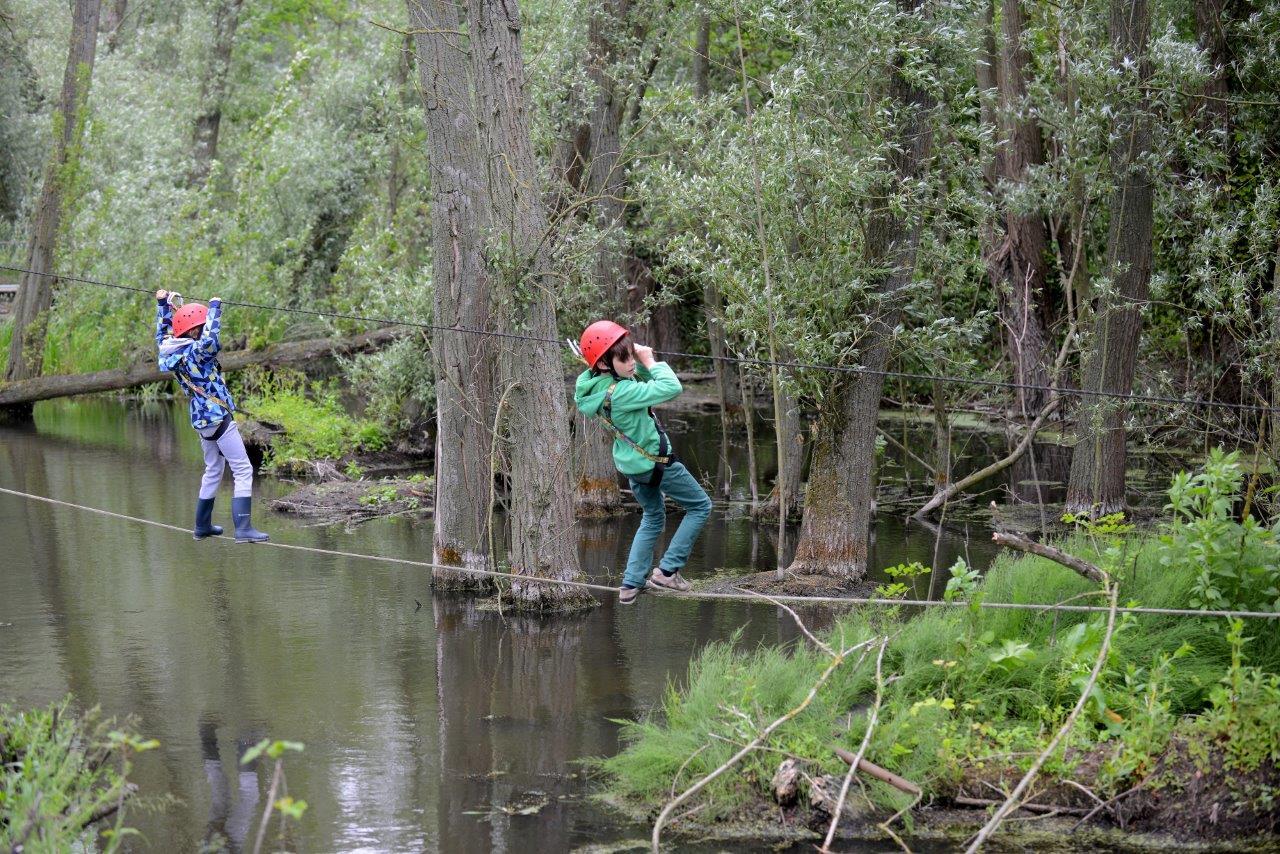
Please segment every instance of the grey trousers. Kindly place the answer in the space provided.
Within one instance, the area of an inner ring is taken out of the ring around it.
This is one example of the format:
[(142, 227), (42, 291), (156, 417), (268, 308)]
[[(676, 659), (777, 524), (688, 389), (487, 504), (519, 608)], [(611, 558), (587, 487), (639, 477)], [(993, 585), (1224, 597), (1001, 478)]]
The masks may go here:
[(234, 480), (233, 497), (247, 497), (252, 495), (253, 470), (237, 425), (233, 422), (216, 442), (206, 438), (205, 433), (211, 435), (216, 431), (216, 427), (201, 431), (201, 443), (206, 467), (201, 483), (199, 495), (201, 499), (213, 498), (221, 482), (225, 466), (230, 465)]

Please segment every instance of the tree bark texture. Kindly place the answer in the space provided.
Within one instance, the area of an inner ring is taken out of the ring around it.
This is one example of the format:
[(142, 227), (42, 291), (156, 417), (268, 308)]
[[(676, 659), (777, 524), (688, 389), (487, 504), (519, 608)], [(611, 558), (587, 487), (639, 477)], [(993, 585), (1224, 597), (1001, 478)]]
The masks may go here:
[[(84, 374), (43, 376), (0, 385), (0, 407), (28, 406), (40, 400), (123, 389), (170, 380), (173, 374), (156, 369), (154, 358), (148, 357), (127, 368), (106, 370)], [(328, 338), (275, 344), (260, 350), (243, 350), (224, 352), (218, 357), (223, 372), (235, 371), (251, 365), (274, 367), (307, 363), (330, 355), (344, 355), (376, 349), (386, 345), (404, 332), (399, 327), (363, 333), (349, 338)]]
[[(1112, 196), (1106, 267), (1111, 286), (1099, 295), (1091, 344), (1084, 363), (1082, 389), (1123, 395), (1131, 392), (1144, 303), (1147, 299), (1152, 261), (1153, 185), (1143, 160), (1151, 147), (1151, 131), (1145, 95), (1118, 117), (1110, 158), (1116, 186)], [(1067, 511), (1100, 516), (1124, 510), (1126, 453), (1123, 403), (1113, 398), (1088, 397), (1077, 413), (1077, 433), (1067, 497)], [(1136, 86), (1144, 87), (1152, 72), (1147, 50), (1151, 16), (1146, 0), (1112, 0), (1110, 24), (1114, 68)]]
[[(478, 108), (477, 122), (487, 173), (494, 237), (488, 249), (497, 270), (492, 284), (498, 322), (503, 330), (540, 339), (557, 340), (553, 282), (549, 274), (548, 223), (529, 132), (528, 101), (521, 44), (522, 24), (517, 0), (467, 0), (467, 14), (472, 43), (471, 58)], [(505, 421), (510, 469), (510, 568), (515, 574), (576, 581), (582, 577), (575, 543), (567, 397), (558, 347), (545, 340), (507, 339), (499, 361), (501, 394), (509, 398)], [(517, 581), (510, 587), (515, 608), (535, 610), (561, 610), (594, 605), (596, 601), (584, 589)]]
[[(801, 535), (790, 571), (800, 574), (825, 574), (853, 583), (865, 576), (869, 556), (870, 526), (875, 488), (875, 453), (876, 421), (884, 378), (876, 373), (838, 374), (819, 420), (807, 486)], [(881, 199), (868, 223), (865, 252), (872, 267), (884, 267), (889, 271), (878, 286), (880, 304), (862, 338), (862, 367), (869, 372), (883, 371), (887, 365), (892, 331), (902, 311), (903, 291), (912, 279), (920, 236), (920, 220), (910, 221), (893, 213), (887, 199)], [(886, 184), (917, 181), (924, 173), (932, 142), (932, 130), (928, 114), (932, 100), (894, 67), (888, 70), (888, 90), (899, 114), (899, 132)], [(904, 8), (918, 8), (921, 0), (904, 0)]]
[(191, 184), (202, 185), (207, 179), (212, 163), (216, 159), (223, 105), (226, 95), (234, 46), (234, 40), (243, 0), (215, 0), (212, 51), (201, 86), (199, 109), (195, 124), (193, 144), (194, 163), (191, 174)]
[[(789, 517), (796, 511), (804, 484), (803, 467), (805, 452), (805, 433), (800, 401), (782, 384), (779, 410), (783, 415), (782, 429), (778, 432), (781, 439), (781, 451), (785, 456), (780, 465), (780, 471), (785, 474), (785, 482), (781, 482), (782, 492), (786, 497), (787, 506), (783, 512)], [(774, 488), (764, 503), (753, 507), (753, 517), (760, 519), (777, 519), (779, 512), (779, 483), (776, 479)], [(784, 353), (779, 357), (782, 362), (790, 361), (791, 355)]]
[[(1028, 181), (1030, 168), (1043, 163), (1043, 144), (1037, 122), (1024, 114), (1023, 103), (1026, 97), (1025, 70), (1030, 60), (1024, 41), (1025, 20), (1021, 0), (1002, 0), (999, 59), (989, 54), (986, 65), (996, 67), (995, 109), (982, 111), (996, 132), (998, 143), (994, 166), (995, 180), (990, 189), (996, 197), (1001, 223), (988, 228), (985, 252), (989, 277), (997, 293), (1003, 343), (1017, 384), (1048, 386), (1047, 365), (1050, 359), (1041, 308), (1047, 276), (1045, 222), (1040, 211), (1021, 212), (1013, 208), (1006, 194)], [(1032, 389), (1018, 389), (1019, 410), (1024, 419), (1042, 409), (1048, 392)], [(981, 74), (979, 80), (991, 85), (989, 74)]]
[[(475, 114), (467, 42), (461, 34), (457, 5), (447, 0), (408, 0), (427, 128), (432, 204), (434, 323), (447, 328), (489, 329), (490, 277), (484, 253), (483, 235), (491, 223), (488, 191)], [(437, 421), (434, 563), (476, 569), (489, 569), (489, 523), (493, 477), (491, 454), (494, 413), (492, 364), (495, 353), (487, 337), (463, 332), (435, 331), (432, 353), (436, 381)], [(489, 577), (434, 569), (435, 584), (453, 588), (487, 590), (493, 588)]]
[(64, 202), (63, 184), (70, 163), (78, 157), (96, 48), (100, 8), (100, 0), (75, 0), (70, 43), (58, 109), (55, 115), (53, 149), (45, 169), (41, 194), (35, 209), (26, 251), (25, 268), (35, 272), (23, 274), (14, 310), (13, 330), (5, 379), (11, 382), (38, 376), (42, 371), (48, 313), (51, 306), (55, 281), (50, 275), (55, 269), (56, 244), (61, 225)]
[[(593, 223), (598, 233), (592, 268), (593, 283), (601, 313), (629, 326), (625, 270), (627, 243), (624, 227), (624, 170), (620, 150), (621, 125), (626, 98), (625, 87), (617, 80), (618, 62), (617, 35), (625, 25), (630, 9), (630, 0), (598, 0), (592, 3), (588, 27), (587, 74), (595, 94), (589, 122), (589, 152), (587, 164), (587, 189)], [(586, 444), (578, 462), (583, 471), (576, 481), (577, 503), (581, 513), (594, 516), (609, 515), (620, 511), (622, 501), (611, 453), (611, 442), (602, 429), (584, 429), (582, 437)]]

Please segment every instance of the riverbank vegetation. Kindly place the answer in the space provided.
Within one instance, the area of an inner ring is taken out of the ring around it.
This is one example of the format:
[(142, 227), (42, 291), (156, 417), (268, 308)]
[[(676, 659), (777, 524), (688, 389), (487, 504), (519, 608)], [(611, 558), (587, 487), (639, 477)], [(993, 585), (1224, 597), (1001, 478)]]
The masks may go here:
[[(732, 642), (710, 645), (691, 665), (685, 687), (672, 689), (650, 719), (624, 724), (625, 750), (599, 763), (610, 791), (648, 815), (722, 766), (822, 684), (809, 704), (684, 805), (698, 829), (722, 820), (771, 815), (780, 834), (789, 822), (825, 828), (849, 765), (835, 751), (856, 755), (915, 784), (918, 794), (862, 773), (848, 792), (854, 824), (870, 824), (916, 806), (999, 805), (1064, 725), (1067, 731), (1021, 799), (1093, 821), (1190, 838), (1243, 837), (1276, 830), (1280, 815), (1275, 796), (1280, 768), (1280, 636), (1269, 623), (1169, 615), (987, 609), (981, 603), (1107, 605), (1101, 587), (1046, 557), (1005, 555), (978, 582), (962, 568), (952, 576), (945, 598), (969, 607), (933, 608), (911, 615), (880, 610), (851, 612), (796, 649), (741, 650)], [(1119, 603), (1152, 608), (1183, 608), (1190, 602), (1269, 612), (1280, 608), (1280, 543), (1277, 532), (1230, 520), (1226, 509), (1243, 499), (1241, 467), (1232, 457), (1215, 454), (1202, 473), (1178, 475), (1169, 492), (1171, 517), (1155, 533), (1109, 522), (1087, 525), (1061, 546), (1109, 573)], [(823, 681), (836, 650), (856, 650)], [(783, 765), (800, 781), (778, 790)]]
[(125, 825), (126, 809), (134, 804), (135, 786), (128, 781), (135, 755), (158, 746), (158, 742), (139, 737), (129, 725), (103, 718), (95, 709), (80, 714), (66, 701), (39, 710), (19, 711), (0, 705), (0, 844), (6, 851), (49, 852), (80, 850), (111, 852), (125, 849), (132, 830)]

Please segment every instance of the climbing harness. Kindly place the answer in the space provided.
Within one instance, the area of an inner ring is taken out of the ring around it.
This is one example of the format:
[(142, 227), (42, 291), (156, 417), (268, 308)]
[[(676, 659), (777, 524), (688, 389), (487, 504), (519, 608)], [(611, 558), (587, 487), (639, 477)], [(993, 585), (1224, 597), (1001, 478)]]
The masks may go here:
[(608, 387), (598, 415), (614, 435), (646, 459), (654, 463), (654, 468), (647, 485), (654, 488), (659, 486), (666, 468), (679, 460), (671, 449), (668, 436), (652, 407), (648, 408), (648, 414), (653, 420), (659, 436), (659, 447), (657, 455), (652, 454), (617, 427), (611, 416), (611, 397), (618, 383), (614, 382)]

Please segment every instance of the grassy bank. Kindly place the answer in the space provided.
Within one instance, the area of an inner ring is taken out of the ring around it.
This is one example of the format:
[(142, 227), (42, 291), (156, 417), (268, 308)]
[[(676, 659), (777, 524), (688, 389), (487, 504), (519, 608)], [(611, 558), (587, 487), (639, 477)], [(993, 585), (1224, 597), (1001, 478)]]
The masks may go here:
[(131, 801), (133, 787), (127, 780), (134, 754), (156, 747), (158, 742), (141, 739), (126, 726), (117, 727), (116, 722), (101, 719), (95, 711), (77, 715), (66, 701), (45, 709), (21, 712), (0, 705), (0, 851), (55, 852), (79, 850), (112, 852), (120, 849), (131, 830), (124, 825), (124, 814)]
[[(1057, 781), (1074, 780), (1103, 801), (1134, 788), (1174, 794), (1195, 771), (1219, 774), (1227, 763), (1240, 784), (1220, 808), (1275, 814), (1280, 737), (1280, 633), (1272, 623), (1234, 624), (1224, 619), (1121, 614), (1096, 684), (1088, 682), (1106, 635), (1107, 615), (969, 608), (935, 609), (914, 616), (869, 609), (844, 615), (820, 639), (834, 651), (885, 636), (883, 701), (864, 757), (920, 785), (925, 803), (942, 802), (961, 794), (999, 800), (1050, 741), (1088, 686), (1087, 702), (1061, 747), (1045, 766), (1037, 793), (1044, 798)], [(1195, 603), (1274, 610), (1280, 558), (1274, 531), (1229, 518), (1243, 483), (1237, 459), (1220, 453), (1197, 475), (1179, 475), (1171, 490), (1171, 519), (1157, 531), (1138, 532), (1112, 520), (1080, 530), (1062, 548), (1106, 568), (1118, 584), (1120, 604), (1185, 608)], [(812, 644), (790, 650), (767, 648), (745, 653), (726, 642), (706, 647), (690, 669), (687, 689), (670, 691), (655, 716), (625, 725), (626, 750), (600, 763), (612, 793), (634, 804), (660, 805), (721, 765), (809, 693), (832, 658)], [(876, 642), (833, 672), (810, 705), (696, 797), (699, 824), (760, 812), (759, 804), (773, 801), (771, 782), (783, 759), (794, 758), (809, 782), (847, 771), (833, 748), (855, 753), (864, 739), (876, 686)], [(980, 582), (960, 572), (947, 593), (955, 600), (1051, 604), (1069, 600), (1106, 604), (1096, 585), (1047, 558), (1004, 555)], [(912, 796), (863, 776), (848, 796), (856, 809), (886, 814), (911, 805)]]

